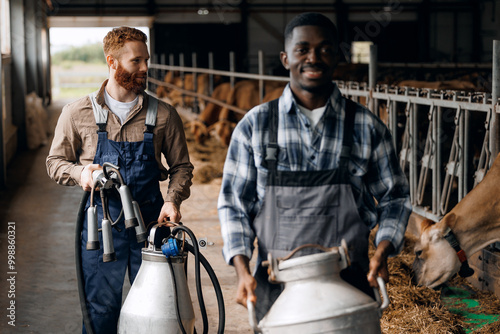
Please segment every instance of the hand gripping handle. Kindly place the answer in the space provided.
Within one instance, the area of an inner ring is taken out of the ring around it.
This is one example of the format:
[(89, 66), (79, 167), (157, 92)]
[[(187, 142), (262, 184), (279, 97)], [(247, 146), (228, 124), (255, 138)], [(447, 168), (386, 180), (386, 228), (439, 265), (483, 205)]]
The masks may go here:
[(251, 327), (255, 333), (262, 333), (261, 329), (258, 327), (254, 303), (247, 299), (247, 307), (249, 315), (249, 322)]

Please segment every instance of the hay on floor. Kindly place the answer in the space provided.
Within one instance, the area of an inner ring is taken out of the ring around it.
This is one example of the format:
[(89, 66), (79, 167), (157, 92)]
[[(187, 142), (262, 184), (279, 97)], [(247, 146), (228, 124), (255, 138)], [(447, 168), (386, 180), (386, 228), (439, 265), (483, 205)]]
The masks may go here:
[[(381, 319), (381, 326), (383, 334), (424, 333), (465, 333), (467, 329), (472, 329), (476, 325), (467, 323), (463, 317), (449, 311), (445, 306), (440, 297), (440, 291), (414, 285), (411, 281), (411, 266), (414, 259), (414, 245), (416, 241), (415, 237), (407, 234), (404, 248), (400, 255), (389, 259), (388, 263), (390, 275), (390, 281), (387, 286), (389, 296), (391, 300), (390, 306), (385, 310)], [(477, 314), (500, 314), (500, 303), (497, 297), (492, 293), (478, 290), (473, 287), (464, 279), (457, 277), (448, 282), (450, 286), (463, 286), (474, 292), (474, 298), (478, 299), (480, 305), (477, 309)], [(500, 333), (500, 320), (473, 331), (473, 334)]]

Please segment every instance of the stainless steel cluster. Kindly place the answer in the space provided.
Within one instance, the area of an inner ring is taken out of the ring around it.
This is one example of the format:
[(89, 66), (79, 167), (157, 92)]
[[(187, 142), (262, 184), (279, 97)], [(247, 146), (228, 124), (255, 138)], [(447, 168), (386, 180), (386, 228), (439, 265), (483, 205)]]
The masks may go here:
[[(136, 236), (138, 243), (146, 241), (147, 238), (145, 225), (142, 216), (139, 205), (132, 197), (129, 187), (125, 183), (122, 176), (119, 171), (119, 167), (109, 163), (103, 163), (103, 169), (94, 171), (92, 175), (94, 182), (90, 197), (90, 205), (87, 211), (87, 231), (88, 235), (86, 247), (87, 250), (96, 250), (100, 249), (100, 244), (97, 232), (102, 231), (102, 240), (104, 249), (103, 262), (109, 262), (116, 261), (116, 255), (114, 249), (111, 227), (113, 227), (119, 231), (117, 224), (124, 215), (124, 223), (126, 229), (135, 228)], [(113, 221), (109, 213), (108, 200), (108, 194), (112, 191), (117, 191), (120, 197), (122, 205), (122, 209), (117, 219)], [(101, 222), (101, 229), (98, 229), (98, 221), (97, 208), (94, 204), (94, 194), (97, 189), (99, 190), (102, 204), (103, 214), (103, 218)]]

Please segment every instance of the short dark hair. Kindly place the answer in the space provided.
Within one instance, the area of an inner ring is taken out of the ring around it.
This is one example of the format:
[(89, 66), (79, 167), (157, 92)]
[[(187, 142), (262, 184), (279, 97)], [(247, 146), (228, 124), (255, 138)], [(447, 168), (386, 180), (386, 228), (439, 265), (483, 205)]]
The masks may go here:
[(285, 45), (292, 35), (294, 28), (307, 25), (314, 26), (322, 27), (325, 31), (330, 33), (333, 40), (338, 45), (338, 32), (336, 27), (334, 23), (328, 18), (322, 14), (314, 12), (307, 12), (298, 15), (291, 20), (287, 25), (285, 29), (284, 35), (285, 39)]

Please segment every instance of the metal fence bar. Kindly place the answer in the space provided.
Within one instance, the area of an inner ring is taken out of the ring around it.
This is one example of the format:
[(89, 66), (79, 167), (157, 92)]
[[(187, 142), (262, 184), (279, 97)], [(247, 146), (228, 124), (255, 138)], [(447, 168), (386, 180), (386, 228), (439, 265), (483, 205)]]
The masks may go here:
[(500, 40), (493, 40), (493, 54), (492, 87), (492, 104), (493, 112), (491, 116), (490, 141), (490, 150), (492, 154), (491, 160), (490, 164), (495, 159), (499, 152), (500, 130), (500, 118), (495, 108), (497, 104), (498, 100), (500, 96)]
[(417, 186), (418, 178), (417, 180), (418, 170), (418, 143), (419, 145), (418, 136), (418, 119), (417, 121), (418, 113), (417, 103), (411, 103), (412, 107), (410, 111), (410, 126), (412, 133), (410, 145), (411, 148), (410, 153), (410, 171), (409, 175), (412, 203), (416, 204), (418, 196), (417, 193)]
[(199, 68), (195, 69), (191, 67), (175, 66), (156, 64), (150, 64), (149, 67), (152, 68), (160, 68), (171, 71), (181, 71), (188, 72), (205, 73), (210, 74), (230, 77), (237, 78), (242, 78), (258, 80), (260, 79), (274, 81), (285, 82), (289, 82), (289, 77), (275, 76), (254, 74), (234, 72), (229, 71), (215, 70)]
[[(209, 90), (208, 92), (210, 96), (212, 95), (214, 88), (214, 75), (213, 73), (209, 73)], [(213, 52), (209, 52), (208, 57), (208, 66), (210, 70), (213, 70), (214, 68), (214, 57)]]
[(462, 142), (464, 148), (463, 153), (464, 158), (463, 159), (464, 163), (463, 164), (463, 180), (462, 197), (459, 197), (460, 199), (466, 196), (469, 191), (469, 164), (471, 144), (470, 143), (470, 135), (471, 125), (470, 123), (471, 119), (470, 110), (465, 110), (463, 115), (464, 119), (463, 136), (463, 144)]
[(177, 89), (183, 93), (184, 94), (189, 96), (198, 97), (199, 99), (203, 99), (209, 102), (211, 102), (220, 106), (224, 108), (228, 108), (228, 109), (243, 115), (246, 114), (247, 110), (244, 110), (239, 108), (220, 101), (209, 96), (188, 90), (184, 89), (181, 89), (173, 84), (168, 83), (152, 78), (147, 79), (149, 80), (156, 84), (165, 86), (170, 88)]
[(369, 65), (369, 81), (368, 85), (370, 90), (369, 101), (367, 101), (368, 108), (378, 116), (379, 116), (378, 105), (375, 101), (372, 95), (376, 88), (377, 68), (378, 59), (377, 54), (377, 46), (371, 43), (369, 51), (370, 52)]
[[(259, 50), (258, 53), (258, 67), (259, 75), (263, 75), (264, 73), (264, 54), (262, 50)], [(259, 79), (259, 101), (262, 102), (264, 95), (264, 81), (261, 77), (261, 79)]]
[[(180, 70), (181, 88), (184, 89), (185, 89), (185, 74), (183, 70)], [(179, 55), (179, 64), (181, 68), (183, 68), (185, 63), (184, 60), (184, 55), (185, 54), (181, 53)], [(181, 106), (184, 107), (185, 107), (185, 94), (183, 93), (181, 97), (181, 102), (182, 100)]]
[[(235, 54), (232, 50), (229, 55), (229, 68), (230, 72), (235, 73)], [(230, 84), (231, 88), (233, 88), (235, 84), (235, 76), (230, 76)]]
[[(193, 111), (195, 114), (199, 114), (200, 113), (198, 99), (195, 95), (194, 97), (193, 106)], [(197, 78), (198, 80), (197, 74), (195, 71), (193, 74), (192, 72), (193, 82), (193, 90), (194, 92), (198, 92), (198, 85)], [(192, 54), (192, 67), (195, 68), (197, 67), (197, 55), (194, 51)]]

